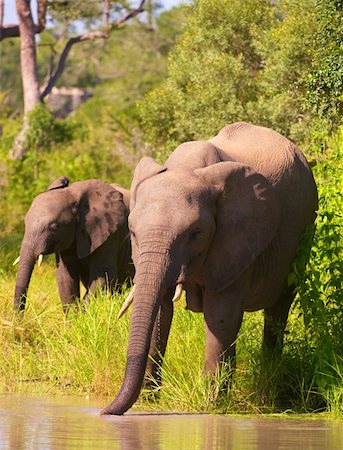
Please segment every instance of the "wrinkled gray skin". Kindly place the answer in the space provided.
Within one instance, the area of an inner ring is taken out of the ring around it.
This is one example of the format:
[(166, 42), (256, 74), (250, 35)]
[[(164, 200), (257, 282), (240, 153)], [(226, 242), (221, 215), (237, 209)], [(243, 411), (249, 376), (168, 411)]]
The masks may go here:
[(85, 299), (99, 287), (119, 288), (126, 278), (133, 275), (133, 266), (131, 262), (131, 248), (127, 224), (129, 192), (119, 185), (110, 185), (100, 180), (92, 179), (73, 183), (68, 187), (69, 180), (65, 177), (60, 177), (51, 184), (46, 191), (38, 195), (34, 200), (25, 217), (25, 234), (21, 245), (19, 266), (16, 283), (14, 299), (14, 310), (25, 310), (26, 295), (34, 265), (39, 255), (56, 254), (58, 289), (65, 310), (80, 297), (80, 281), (86, 287)]
[(213, 374), (222, 362), (227, 361), (235, 355), (235, 341), (240, 328), (244, 311), (265, 310), (264, 347), (273, 350), (280, 344), (290, 306), (294, 296), (292, 287), (287, 286), (287, 277), (300, 240), (307, 227), (314, 222), (317, 199), (315, 183), (304, 156), (291, 141), (271, 130), (246, 123), (235, 123), (222, 129), (217, 136), (208, 141), (185, 142), (174, 151), (162, 167), (151, 158), (143, 158), (136, 168), (132, 185), (129, 224), (131, 234), (136, 288), (131, 321), (125, 377), (121, 389), (113, 402), (103, 410), (101, 414), (124, 414), (136, 400), (143, 382), (145, 369), (159, 380), (158, 367), (148, 360), (148, 352), (156, 362), (161, 362), (159, 355), (164, 355), (173, 313), (172, 297), (177, 283), (182, 283), (186, 293), (187, 308), (196, 312), (203, 312), (206, 330), (205, 370)]

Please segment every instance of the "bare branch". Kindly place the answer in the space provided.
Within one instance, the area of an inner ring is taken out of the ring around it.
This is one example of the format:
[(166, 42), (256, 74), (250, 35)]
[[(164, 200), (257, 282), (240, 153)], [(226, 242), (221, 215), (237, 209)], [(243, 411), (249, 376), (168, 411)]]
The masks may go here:
[[(46, 20), (47, 0), (37, 0), (37, 5), (38, 25), (34, 23), (34, 34), (38, 34), (44, 31), (46, 24)], [(19, 29), (19, 25), (13, 24), (3, 25), (3, 20), (1, 20), (0, 25), (0, 41), (4, 39), (9, 38), (19, 37), (20, 35)], [(0, 0), (0, 10), (1, 10), (1, 4), (4, 11), (4, 0)]]
[(130, 19), (145, 11), (144, 7), (145, 1), (146, 0), (141, 0), (140, 5), (135, 9), (122, 18), (117, 20), (114, 24), (111, 25), (111, 29), (115, 28), (124, 23)]
[[(42, 101), (51, 91), (62, 74), (63, 73), (67, 58), (73, 45), (82, 42), (91, 40), (102, 39), (106, 39), (110, 36), (107, 32), (99, 31), (92, 31), (76, 37), (70, 38), (66, 44), (61, 54), (55, 73), (51, 75), (48, 81), (46, 87), (42, 91), (42, 92), (40, 97)], [(119, 19), (113, 24), (109, 26), (109, 29), (113, 29), (126, 22), (144, 11), (144, 6), (145, 0), (141, 0), (141, 1), (138, 7), (130, 12), (124, 17)], [(106, 1), (106, 4), (109, 8), (109, 2)]]
[(110, 0), (104, 0), (104, 26), (107, 31), (109, 29), (110, 11)]
[(59, 78), (62, 74), (64, 70), (65, 64), (72, 46), (77, 43), (86, 41), (90, 40), (101, 39), (108, 39), (108, 34), (101, 31), (95, 31), (93, 32), (89, 32), (79, 36), (69, 39), (64, 49), (61, 54), (56, 71), (50, 78), (40, 97), (42, 101), (48, 94), (49, 94)]
[(37, 0), (37, 8), (38, 26), (38, 30), (42, 30), (40, 32), (44, 30), (46, 26), (46, 19), (47, 5), (47, 1), (45, 0)]

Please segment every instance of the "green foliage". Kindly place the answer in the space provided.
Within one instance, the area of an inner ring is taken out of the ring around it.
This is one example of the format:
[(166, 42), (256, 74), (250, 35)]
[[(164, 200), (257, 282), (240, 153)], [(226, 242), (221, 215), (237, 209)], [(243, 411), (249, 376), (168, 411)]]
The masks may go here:
[(187, 22), (188, 15), (190, 10), (186, 5), (182, 4), (178, 6), (166, 11), (162, 11), (158, 16), (156, 20), (157, 29), (158, 37), (159, 50), (162, 55), (167, 55), (175, 43), (176, 40), (180, 33), (184, 28)]
[[(58, 299), (54, 270), (46, 265), (44, 270), (38, 270), (33, 274), (30, 300), (23, 319), (13, 317), (11, 312), (12, 292), (1, 288), (0, 337), (4, 351), (1, 351), (0, 391), (25, 391), (25, 389), (41, 392), (61, 392), (88, 393), (94, 395), (112, 395), (113, 386), (119, 386), (120, 374), (116, 367), (124, 367), (126, 353), (125, 350), (118, 352), (117, 343), (121, 342), (124, 350), (128, 331), (128, 321), (124, 320), (119, 323), (116, 319), (121, 301), (120, 296), (103, 295), (92, 301), (86, 311), (79, 307), (75, 307), (66, 318)], [(114, 363), (112, 367), (107, 363), (111, 358)], [(26, 383), (35, 379), (36, 383)]]
[[(1, 143), (1, 159), (7, 168), (5, 189), (3, 194), (6, 202), (11, 203), (19, 201), (23, 207), (27, 207), (37, 193), (45, 189), (49, 182), (47, 184), (48, 173), (43, 173), (52, 156), (50, 153), (53, 147), (56, 152), (56, 148), (60, 149), (64, 146), (71, 143), (73, 139), (83, 139), (84, 137), (82, 126), (71, 119), (66, 121), (54, 118), (49, 110), (43, 105), (38, 105), (28, 116), (28, 131), (26, 137), (25, 145), (28, 149), (23, 158), (19, 161), (14, 161), (8, 158), (8, 151), (13, 144), (15, 136), (9, 125), (4, 131), (4, 139)], [(18, 130), (18, 123), (14, 129)]]
[(339, 0), (316, 0), (315, 17), (315, 22), (314, 45), (310, 51), (313, 61), (306, 79), (307, 83), (307, 95), (309, 107), (313, 107), (321, 116), (329, 118), (331, 127), (337, 126), (341, 121), (343, 109), (343, 3)]
[(305, 110), (304, 105), (306, 94), (306, 84), (302, 78), (311, 63), (311, 58), (309, 50), (313, 44), (313, 31), (315, 27), (315, 23), (313, 11), (315, 6), (315, 0), (282, 0), (274, 2), (274, 19), (270, 28), (257, 32), (255, 36), (256, 47), (261, 58), (263, 67), (259, 70), (257, 83), (259, 87), (259, 93), (256, 101), (251, 102), (248, 106), (248, 115), (250, 122), (259, 123), (272, 128), (288, 136), (300, 145), (304, 143), (308, 145), (312, 139), (313, 117)]
[(269, 2), (252, 0), (244, 2), (227, 0), (223, 1), (215, 0), (207, 1), (199, 0), (195, 4), (185, 29), (169, 59), (168, 78), (160, 87), (149, 93), (140, 107), (143, 123), (146, 128), (149, 140), (155, 144), (163, 144), (169, 150), (181, 141), (210, 137), (222, 126), (233, 121), (246, 118), (246, 104), (255, 98), (258, 92), (255, 77), (261, 64), (261, 60), (256, 50), (253, 37), (257, 27), (261, 30), (268, 28), (272, 19), (272, 9)]
[[(272, 128), (288, 136), (304, 148), (319, 145), (315, 135), (319, 128), (321, 138), (328, 124), (328, 103), (335, 104), (335, 121), (339, 120), (342, 89), (342, 79), (340, 59), (342, 54), (340, 30), (342, 15), (337, 4), (332, 26), (329, 30), (332, 8), (319, 0), (250, 1), (246, 2), (233, 1), (198, 0), (189, 11), (189, 21), (170, 56), (166, 81), (147, 95), (140, 104), (140, 112), (148, 141), (155, 146), (158, 155), (163, 159), (180, 143), (186, 140), (207, 138), (214, 135), (222, 126), (235, 121), (244, 120)], [(309, 107), (309, 99), (324, 113), (319, 117)], [(319, 11), (327, 18), (319, 17)]]
[[(321, 156), (315, 168), (315, 174), (319, 189), (319, 208), (316, 223), (316, 232), (311, 254), (311, 259), (307, 270), (305, 286), (306, 290), (301, 296), (301, 301), (306, 313), (306, 322), (318, 333), (317, 338), (319, 342), (323, 340), (324, 333), (329, 333), (332, 337), (333, 348), (343, 348), (343, 334), (339, 331), (341, 327), (340, 319), (343, 312), (343, 304), (342, 275), (343, 263), (342, 259), (343, 249), (342, 233), (343, 229), (343, 217), (342, 213), (343, 199), (342, 193), (343, 189), (342, 164), (343, 150), (343, 127), (330, 141), (325, 157)], [(316, 323), (317, 319), (321, 323)]]
[(18, 69), (20, 66), (20, 44), (18, 39), (6, 39), (0, 43), (0, 60), (1, 64), (0, 73), (0, 91), (3, 95), (3, 98), (0, 98), (0, 110), (1, 108), (0, 116), (2, 116), (5, 108), (7, 108), (11, 111), (18, 112), (22, 107), (22, 88), (20, 72)]
[(52, 145), (66, 144), (74, 138), (77, 128), (80, 128), (80, 124), (77, 124), (72, 120), (65, 121), (57, 118), (54, 118), (52, 114), (46, 106), (41, 103), (28, 113), (28, 131), (25, 136), (25, 145), (31, 150), (33, 149), (37, 151), (47, 151), (51, 149)]
[(330, 139), (326, 153), (317, 155), (317, 164), (314, 169), (315, 176), (319, 190), (319, 206), (316, 223), (316, 229), (310, 259), (304, 276), (300, 281), (298, 298), (305, 324), (308, 344), (312, 352), (317, 371), (315, 382), (321, 391), (337, 381), (333, 368), (337, 359), (342, 358), (343, 340), (342, 324), (343, 312), (343, 287), (342, 283), (343, 263), (343, 195), (342, 159), (343, 155), (343, 128), (341, 127), (335, 136)]
[(100, 17), (102, 11), (102, 7), (101, 3), (97, 0), (89, 0), (82, 2), (75, 0), (68, 0), (68, 2), (52, 1), (49, 5), (49, 12), (55, 20), (59, 20), (65, 22), (71, 22), (78, 19), (80, 20), (85, 19), (95, 19)]

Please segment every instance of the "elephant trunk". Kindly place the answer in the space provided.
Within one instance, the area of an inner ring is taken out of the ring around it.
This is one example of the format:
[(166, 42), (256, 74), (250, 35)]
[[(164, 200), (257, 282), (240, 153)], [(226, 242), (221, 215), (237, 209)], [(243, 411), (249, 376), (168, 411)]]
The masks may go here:
[(170, 267), (170, 260), (169, 253), (170, 243), (166, 241), (162, 243), (160, 238), (158, 243), (148, 239), (141, 247), (135, 282), (136, 287), (135, 292), (130, 327), (126, 369), (123, 383), (117, 396), (112, 403), (102, 410), (101, 414), (123, 415), (134, 403), (137, 399), (142, 385), (147, 364), (149, 350), (154, 324), (159, 307), (167, 292)]
[(33, 250), (32, 243), (27, 242), (27, 240), (24, 240), (21, 247), (20, 254), (19, 266), (16, 281), (14, 299), (14, 311), (24, 311), (26, 302), (26, 295), (31, 277), (34, 266), (36, 261), (36, 257)]

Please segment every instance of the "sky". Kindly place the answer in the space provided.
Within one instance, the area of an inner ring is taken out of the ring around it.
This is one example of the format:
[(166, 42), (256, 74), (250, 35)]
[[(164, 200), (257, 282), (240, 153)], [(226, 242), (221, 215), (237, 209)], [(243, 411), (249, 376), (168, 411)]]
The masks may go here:
[[(15, 0), (5, 0), (5, 9), (4, 24), (12, 24), (18, 23), (15, 6)], [(182, 2), (182, 0), (160, 0), (160, 2), (166, 10)], [(32, 5), (32, 9), (34, 16), (35, 19), (36, 17), (36, 0), (31, 0)]]

